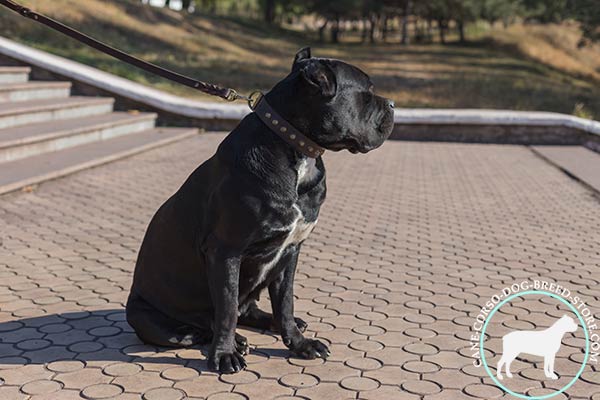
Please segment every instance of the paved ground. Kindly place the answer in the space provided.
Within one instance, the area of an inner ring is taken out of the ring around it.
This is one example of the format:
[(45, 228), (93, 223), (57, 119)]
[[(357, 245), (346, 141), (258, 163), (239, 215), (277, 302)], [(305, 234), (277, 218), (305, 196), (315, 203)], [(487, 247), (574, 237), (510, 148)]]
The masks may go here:
[[(480, 145), (391, 142), (370, 155), (327, 154), (329, 196), (316, 229), (304, 246), (296, 284), (296, 313), (310, 323), (308, 332), (331, 344), (332, 356), (327, 362), (291, 358), (274, 334), (244, 331), (254, 349), (246, 372), (221, 377), (206, 371), (204, 349), (166, 350), (141, 344), (124, 321), (123, 308), (139, 243), (153, 211), (173, 192), (194, 167), (213, 152), (221, 136), (202, 136), (39, 186), (36, 191), (0, 197), (0, 399), (46, 399), (103, 398), (163, 400), (184, 398), (235, 399), (303, 398), (316, 399), (467, 399), (513, 398), (500, 390), (482, 368), (474, 368), (470, 340), (472, 326), (480, 309), (490, 297), (515, 281), (538, 278), (557, 281), (585, 300), (597, 319), (600, 315), (600, 202), (590, 191), (523, 147)], [(583, 331), (580, 327), (574, 334), (566, 333), (556, 361), (557, 382), (543, 377), (541, 358), (520, 358), (513, 363), (514, 378), (502, 381), (514, 392), (540, 397), (564, 386), (576, 373), (583, 358)], [(496, 314), (489, 326), (485, 352), (493, 371), (501, 352), (500, 338), (510, 330), (545, 328), (566, 311), (547, 297), (519, 298)], [(589, 363), (576, 383), (556, 398), (600, 399), (599, 366)]]

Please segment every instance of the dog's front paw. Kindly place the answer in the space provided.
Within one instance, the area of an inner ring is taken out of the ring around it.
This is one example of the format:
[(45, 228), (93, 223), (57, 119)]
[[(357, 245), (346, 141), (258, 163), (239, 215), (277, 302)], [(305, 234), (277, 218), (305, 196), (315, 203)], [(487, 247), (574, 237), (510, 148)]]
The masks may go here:
[(299, 356), (306, 359), (312, 359), (319, 358), (326, 359), (330, 354), (328, 347), (319, 340), (308, 339), (304, 339), (289, 349)]
[(217, 350), (209, 356), (208, 365), (210, 369), (217, 371), (223, 374), (229, 374), (236, 373), (246, 368), (246, 363), (243, 356), (237, 350), (231, 351), (223, 351)]

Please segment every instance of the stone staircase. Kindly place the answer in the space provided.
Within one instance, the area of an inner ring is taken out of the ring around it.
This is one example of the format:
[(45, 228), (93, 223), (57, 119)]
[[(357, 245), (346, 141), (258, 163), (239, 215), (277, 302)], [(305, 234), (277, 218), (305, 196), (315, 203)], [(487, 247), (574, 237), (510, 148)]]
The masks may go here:
[(157, 128), (155, 124), (157, 115), (152, 113), (126, 112), (113, 112), (114, 99), (98, 97), (79, 97), (70, 95), (71, 82), (46, 82), (29, 80), (30, 68), (0, 66), (0, 194), (32, 186), (41, 182), (128, 156), (186, 138), (197, 133), (197, 129), (185, 128)]

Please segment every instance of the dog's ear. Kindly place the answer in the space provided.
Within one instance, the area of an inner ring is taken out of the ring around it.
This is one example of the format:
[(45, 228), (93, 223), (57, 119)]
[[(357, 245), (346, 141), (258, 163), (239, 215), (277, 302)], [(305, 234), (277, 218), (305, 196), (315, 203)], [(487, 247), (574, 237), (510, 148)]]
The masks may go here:
[(337, 91), (337, 83), (335, 74), (329, 65), (325, 62), (315, 60), (304, 67), (301, 71), (302, 78), (312, 87), (319, 90), (321, 95), (325, 97), (334, 97)]
[(310, 59), (311, 57), (311, 51), (310, 47), (305, 47), (298, 51), (294, 59), (294, 65), (303, 60)]

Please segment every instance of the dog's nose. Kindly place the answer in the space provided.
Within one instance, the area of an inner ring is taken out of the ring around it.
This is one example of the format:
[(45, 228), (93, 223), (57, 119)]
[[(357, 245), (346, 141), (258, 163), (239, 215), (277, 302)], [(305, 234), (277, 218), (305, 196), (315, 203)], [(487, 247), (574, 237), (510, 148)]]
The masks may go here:
[(395, 102), (392, 100), (388, 100), (388, 104), (390, 108), (394, 109), (395, 107)]

